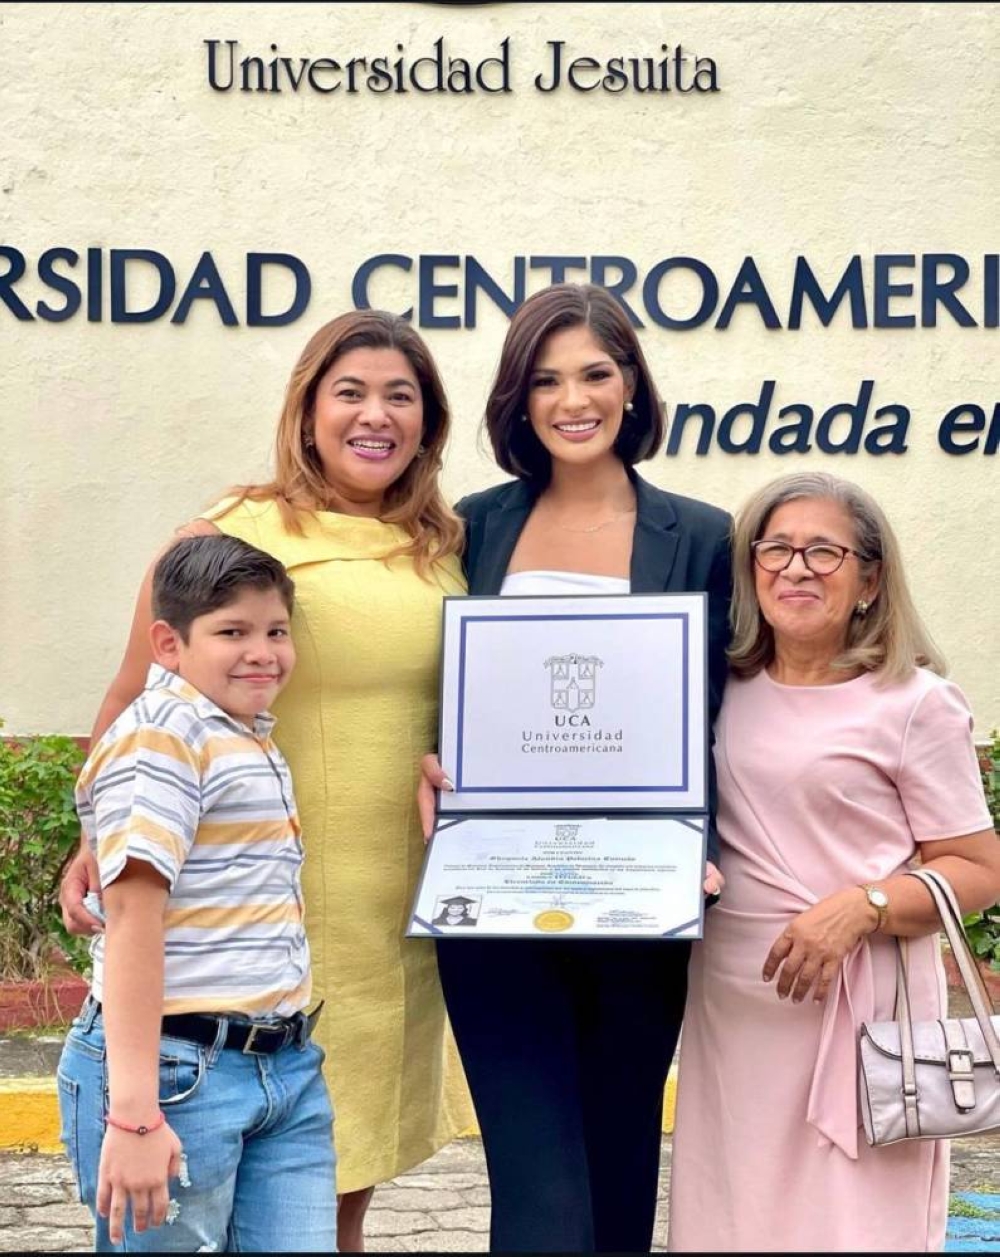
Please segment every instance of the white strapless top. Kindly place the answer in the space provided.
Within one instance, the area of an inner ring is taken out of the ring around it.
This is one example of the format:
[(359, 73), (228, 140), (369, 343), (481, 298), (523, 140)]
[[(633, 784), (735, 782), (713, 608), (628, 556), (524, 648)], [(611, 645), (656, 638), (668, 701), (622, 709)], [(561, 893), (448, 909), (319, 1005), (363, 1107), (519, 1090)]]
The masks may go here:
[(627, 594), (631, 592), (630, 580), (594, 574), (564, 571), (534, 570), (505, 575), (500, 592), (503, 596), (606, 594)]

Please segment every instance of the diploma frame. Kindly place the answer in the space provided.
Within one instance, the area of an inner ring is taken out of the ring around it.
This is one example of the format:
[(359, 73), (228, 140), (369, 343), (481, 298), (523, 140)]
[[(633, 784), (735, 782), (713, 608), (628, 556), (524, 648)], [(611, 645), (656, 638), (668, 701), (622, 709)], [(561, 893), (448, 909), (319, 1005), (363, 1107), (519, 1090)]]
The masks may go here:
[[(708, 833), (708, 739), (707, 593), (632, 595), (465, 596), (444, 598), (439, 733), (440, 762), (457, 789), (437, 792), (435, 829), (427, 851), (406, 934), (410, 937), (700, 938), (704, 919), (702, 884)], [(632, 880), (627, 859), (636, 860), (647, 876)], [(618, 866), (609, 882), (600, 860)], [(553, 839), (570, 843), (552, 857)]]
[[(456, 790), (438, 793), (440, 815), (498, 812), (704, 812), (707, 808), (708, 758), (707, 715), (707, 593), (444, 598), (438, 758)], [(492, 662), (501, 651), (507, 675), (491, 687)], [(673, 747), (672, 763), (663, 763), (653, 751), (658, 746)]]

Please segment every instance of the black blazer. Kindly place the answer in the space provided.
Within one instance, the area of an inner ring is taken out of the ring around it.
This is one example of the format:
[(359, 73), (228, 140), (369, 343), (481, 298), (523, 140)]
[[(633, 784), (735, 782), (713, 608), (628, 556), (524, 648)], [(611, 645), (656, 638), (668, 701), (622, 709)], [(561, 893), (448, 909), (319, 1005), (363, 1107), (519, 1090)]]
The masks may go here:
[[(730, 540), (731, 517), (725, 512), (704, 502), (663, 491), (629, 471), (637, 496), (637, 514), (630, 569), (631, 591), (635, 593), (678, 592), (707, 592), (709, 596), (708, 640), (709, 718), (713, 727), (721, 704), (726, 674), (725, 650), (729, 639), (728, 619), (732, 580)], [(466, 523), (466, 544), (463, 563), (471, 595), (497, 595), (519, 537), (537, 498), (534, 489), (517, 479), (463, 498), (455, 507)], [(708, 859), (718, 863), (719, 845), (715, 822), (716, 804), (716, 777), (713, 758), (709, 753), (709, 810)]]

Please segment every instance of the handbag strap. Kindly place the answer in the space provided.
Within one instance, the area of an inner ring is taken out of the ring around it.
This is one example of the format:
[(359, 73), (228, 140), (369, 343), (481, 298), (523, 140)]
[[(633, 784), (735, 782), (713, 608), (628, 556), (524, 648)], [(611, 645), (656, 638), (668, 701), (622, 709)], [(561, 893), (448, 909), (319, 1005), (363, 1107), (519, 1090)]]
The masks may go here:
[(913, 1030), (907, 978), (908, 948), (907, 939), (896, 936), (897, 980), (895, 1016), (899, 1031), (902, 1086), (905, 1125), (907, 1137), (914, 1138), (920, 1135)]
[(974, 958), (965, 933), (961, 912), (950, 883), (936, 869), (908, 870), (908, 875), (916, 877), (923, 882), (931, 894), (940, 917), (976, 1018), (998, 1077), (1000, 1077), (1000, 1043), (992, 1022), (992, 1017), (995, 1013), (991, 999)]

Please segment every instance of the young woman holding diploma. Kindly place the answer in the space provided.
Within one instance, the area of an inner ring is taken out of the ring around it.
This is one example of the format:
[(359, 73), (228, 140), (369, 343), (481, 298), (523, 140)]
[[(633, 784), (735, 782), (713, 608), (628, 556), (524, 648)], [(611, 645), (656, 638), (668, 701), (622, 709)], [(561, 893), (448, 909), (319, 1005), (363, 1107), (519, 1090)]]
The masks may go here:
[[(683, 941), (462, 938), (437, 942), (441, 984), (482, 1130), (492, 1192), (491, 1248), (495, 1251), (566, 1252), (649, 1251), (655, 1215), (664, 1086), (681, 1024), (690, 944)], [(729, 516), (710, 505), (655, 488), (637, 475), (633, 464), (656, 453), (664, 434), (663, 408), (634, 331), (620, 306), (603, 288), (560, 284), (530, 297), (510, 324), (486, 410), (486, 427), (498, 464), (516, 479), (465, 499), (456, 507), (467, 527), (465, 565), (471, 595), (707, 592), (709, 596), (709, 719), (713, 723), (723, 694), (730, 585)], [(450, 786), (435, 758), (428, 755), (420, 795), (426, 835), (433, 827), (433, 789)], [(709, 861), (716, 850), (713, 776), (710, 781)], [(704, 891), (717, 894), (722, 880), (709, 862)]]

